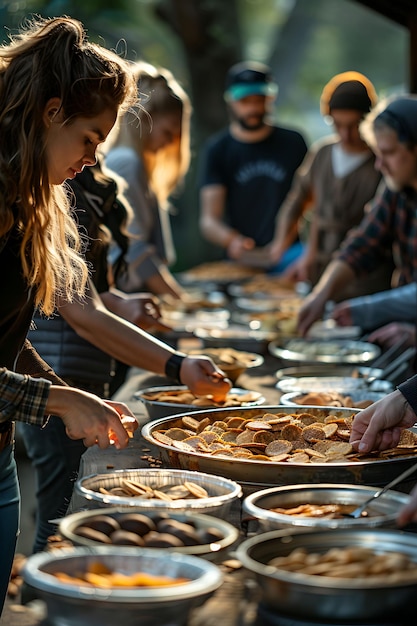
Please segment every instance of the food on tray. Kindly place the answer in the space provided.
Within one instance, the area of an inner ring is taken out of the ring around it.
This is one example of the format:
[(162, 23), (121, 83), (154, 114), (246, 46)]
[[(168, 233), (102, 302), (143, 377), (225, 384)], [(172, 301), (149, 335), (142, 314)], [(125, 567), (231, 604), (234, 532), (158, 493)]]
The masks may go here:
[[(270, 508), (269, 510), (276, 513), (296, 517), (303, 517), (327, 519), (340, 519), (346, 517), (344, 516), (353, 512), (358, 505), (350, 505), (336, 503), (334, 504), (307, 504), (300, 504), (294, 507), (278, 507)], [(372, 515), (368, 510), (361, 512), (361, 517), (368, 517)]]
[(225, 371), (230, 368), (244, 367), (244, 369), (260, 362), (263, 358), (256, 354), (227, 347), (225, 348), (208, 348), (194, 349), (189, 352), (189, 354), (203, 354), (210, 357), (217, 365)]
[(334, 463), (379, 460), (417, 454), (417, 434), (405, 429), (396, 448), (364, 454), (354, 451), (349, 441), (354, 414), (345, 418), (325, 413), (321, 416), (318, 409), (312, 413), (308, 412), (296, 414), (280, 413), (261, 413), (256, 417), (246, 419), (238, 414), (219, 420), (216, 415), (199, 419), (187, 415), (172, 422), (169, 428), (152, 430), (153, 439), (164, 445), (169, 445), (186, 452), (258, 461), (297, 463)]
[(374, 578), (382, 579), (384, 584), (391, 583), (417, 581), (417, 564), (406, 554), (396, 551), (387, 551), (377, 552), (369, 548), (357, 546), (353, 547), (332, 548), (323, 553), (308, 552), (305, 548), (296, 548), (287, 556), (276, 557), (267, 564), (278, 569), (298, 574), (352, 579), (365, 578), (367, 583), (371, 582)]
[(241, 286), (241, 291), (246, 294), (263, 293), (267, 294), (270, 296), (289, 296), (293, 294), (295, 295), (294, 283), (284, 278), (276, 276), (271, 276), (266, 274), (262, 274), (254, 277)]
[(303, 339), (292, 339), (287, 342), (285, 346), (286, 350), (297, 353), (301, 353), (309, 357), (329, 355), (329, 356), (360, 355), (363, 351), (363, 345), (354, 346), (354, 342), (348, 342), (345, 344), (341, 341), (313, 341), (309, 342)]
[(165, 485), (163, 484), (152, 487), (137, 481), (122, 479), (120, 486), (114, 487), (107, 489), (103, 487), (99, 487), (99, 492), (105, 495), (109, 495), (123, 497), (138, 497), (148, 499), (155, 499), (169, 501), (188, 499), (198, 499), (210, 497), (208, 493), (202, 486), (190, 481), (186, 481), (175, 485), (169, 484)]
[(232, 281), (252, 277), (262, 271), (260, 270), (244, 266), (234, 262), (228, 261), (214, 261), (212, 262), (203, 263), (192, 268), (184, 273), (184, 278), (191, 280), (206, 280), (224, 282), (226, 277), (228, 282), (234, 282)]
[(293, 398), (293, 402), (302, 405), (327, 406), (353, 408), (351, 407), (360, 408), (365, 408), (371, 405), (374, 401), (370, 399), (366, 399), (359, 401), (354, 401), (351, 396), (335, 392), (309, 392)]
[(189, 405), (204, 407), (225, 407), (244, 406), (248, 403), (258, 400), (262, 395), (258, 392), (250, 391), (240, 394), (233, 392), (229, 392), (224, 400), (215, 400), (212, 395), (196, 396), (189, 390), (179, 389), (181, 390), (166, 390), (144, 393), (142, 397), (146, 400), (155, 402), (174, 403), (174, 404)]
[(92, 585), (90, 586), (105, 588), (124, 587), (156, 587), (178, 585), (189, 582), (189, 578), (175, 578), (143, 572), (139, 572), (128, 574), (112, 571), (102, 563), (97, 562), (91, 564), (87, 570), (79, 573), (75, 576), (62, 572), (57, 572), (52, 574), (61, 582), (71, 584)]
[(113, 516), (100, 514), (87, 518), (73, 529), (73, 534), (83, 538), (108, 545), (128, 545), (142, 547), (177, 548), (204, 545), (224, 539), (223, 533), (213, 526), (197, 528), (191, 521), (184, 522), (171, 518), (166, 514), (147, 515), (133, 512)]

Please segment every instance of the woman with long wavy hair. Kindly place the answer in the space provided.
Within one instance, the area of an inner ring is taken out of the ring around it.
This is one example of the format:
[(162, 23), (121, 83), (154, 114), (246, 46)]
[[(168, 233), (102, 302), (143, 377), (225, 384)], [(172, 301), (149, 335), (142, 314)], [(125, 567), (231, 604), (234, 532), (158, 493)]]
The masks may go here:
[[(49, 413), (62, 417), (69, 438), (83, 440), (87, 447), (96, 444), (105, 447), (113, 440), (119, 448), (127, 445), (128, 435), (121, 420), (123, 414), (134, 417), (125, 405), (103, 401), (96, 396), (73, 388), (50, 384), (55, 379), (44, 363), (27, 347), (26, 337), (35, 307), (51, 316), (59, 297), (70, 302), (84, 294), (88, 278), (88, 270), (82, 255), (82, 244), (71, 214), (69, 199), (62, 185), (65, 180), (73, 177), (86, 166), (94, 163), (97, 146), (104, 141), (114, 124), (118, 113), (136, 102), (136, 86), (128, 63), (106, 49), (87, 41), (83, 27), (78, 21), (65, 17), (31, 21), (0, 50), (0, 289), (0, 494), (0, 532), (2, 547), (0, 566), (0, 612), (3, 605), (11, 568), (19, 522), (19, 492), (13, 450), (13, 419), (43, 426)], [(17, 360), (26, 349), (30, 354), (31, 364), (25, 374), (43, 371), (45, 380), (35, 382), (28, 376), (11, 378), (6, 372), (15, 369)]]

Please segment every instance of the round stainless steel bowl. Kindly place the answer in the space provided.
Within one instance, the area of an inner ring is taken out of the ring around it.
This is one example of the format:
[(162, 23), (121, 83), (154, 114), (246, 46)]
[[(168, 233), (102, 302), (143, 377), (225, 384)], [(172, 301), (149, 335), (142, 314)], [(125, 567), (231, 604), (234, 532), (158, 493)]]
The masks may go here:
[[(164, 469), (144, 468), (142, 469), (133, 469), (119, 470), (109, 473), (89, 475), (78, 479), (75, 485), (75, 492), (84, 499), (86, 504), (96, 507), (122, 506), (129, 507), (140, 507), (143, 511), (188, 512), (208, 514), (224, 518), (229, 511), (234, 501), (242, 496), (242, 490), (239, 484), (224, 477), (200, 472), (175, 469)], [(108, 491), (113, 488), (122, 486), (124, 480), (138, 482), (156, 489), (162, 486), (168, 485), (172, 486), (182, 484), (187, 481), (195, 483), (205, 489), (209, 494), (207, 498), (183, 499), (170, 501), (139, 497), (125, 497), (100, 493), (100, 487)]]
[[(163, 392), (178, 391), (186, 391), (188, 387), (180, 385), (175, 386), (159, 386), (142, 389), (134, 393), (134, 398), (142, 402), (147, 410), (150, 419), (152, 420), (167, 416), (174, 415), (187, 411), (196, 411), (201, 410), (201, 406), (189, 404), (182, 404), (175, 402), (152, 400), (145, 397), (148, 394)], [(265, 399), (259, 392), (252, 392), (256, 398), (252, 401), (242, 402), (242, 406), (255, 406), (265, 403)], [(249, 392), (248, 390), (234, 387), (232, 387), (230, 392), (243, 399)]]
[[(26, 583), (37, 590), (39, 597), (46, 602), (50, 624), (70, 626), (113, 626), (118, 623), (127, 626), (137, 626), (139, 619), (141, 626), (154, 626), (185, 625), (191, 609), (204, 603), (222, 583), (222, 574), (216, 565), (197, 557), (163, 550), (117, 547), (106, 547), (94, 548), (79, 547), (51, 552), (42, 552), (28, 557), (22, 574)], [(116, 588), (106, 589), (74, 583), (70, 584), (61, 582), (54, 574), (61, 572), (74, 576), (96, 563), (103, 564), (112, 571), (117, 571), (128, 575), (137, 572), (174, 577), (185, 577), (190, 581), (180, 585), (162, 587)]]
[(312, 340), (300, 338), (294, 338), (282, 343), (278, 341), (272, 341), (268, 348), (271, 354), (285, 361), (293, 362), (316, 363), (316, 362), (338, 364), (365, 364), (373, 361), (380, 355), (381, 349), (376, 345), (371, 343), (351, 340), (336, 339), (330, 340)]
[[(415, 462), (416, 457), (412, 455), (400, 458), (349, 462), (317, 463), (311, 464), (301, 463), (270, 462), (259, 460), (251, 460), (240, 458), (213, 456), (196, 451), (183, 451), (176, 447), (159, 441), (153, 436), (156, 430), (165, 430), (172, 427), (182, 427), (181, 419), (189, 413), (175, 415), (146, 423), (141, 431), (144, 438), (158, 448), (161, 459), (171, 467), (204, 472), (224, 476), (241, 484), (246, 495), (250, 489), (260, 489), (274, 486), (310, 483), (321, 483), (360, 484), (374, 486), (384, 485)], [(192, 418), (199, 420), (208, 418), (212, 421), (233, 417), (241, 417), (249, 419), (264, 413), (281, 413), (295, 414), (309, 412), (319, 416), (335, 415), (339, 417), (345, 417), (357, 413), (356, 409), (320, 407), (292, 407), (263, 405), (259, 407), (250, 407), (192, 412)]]
[(267, 354), (269, 342), (273, 341), (277, 336), (277, 332), (257, 329), (251, 329), (249, 325), (235, 324), (231, 324), (225, 329), (208, 329), (200, 328), (195, 330), (195, 335), (201, 339), (206, 347), (232, 347), (239, 350), (263, 354)]
[(331, 531), (277, 530), (255, 536), (244, 541), (238, 548), (236, 554), (246, 569), (254, 574), (260, 587), (263, 602), (268, 606), (281, 615), (312, 620), (327, 620), (331, 623), (346, 623), (350, 620), (359, 624), (370, 621), (377, 623), (392, 623), (410, 624), (409, 618), (415, 614), (416, 582), (404, 583), (389, 583), (382, 577), (376, 583), (374, 578), (368, 580), (363, 578), (347, 579), (316, 576), (290, 572), (266, 565), (274, 558), (287, 555), (297, 548), (304, 548), (309, 552), (326, 552), (330, 549), (359, 546), (369, 548), (378, 553), (392, 551), (405, 553), (412, 561), (417, 561), (417, 536), (411, 533), (388, 529), (356, 530), (332, 529)]
[[(348, 377), (357, 381), (358, 385), (368, 384), (369, 380), (382, 378), (384, 371), (380, 368), (376, 368), (363, 365), (359, 365), (319, 363), (314, 364), (293, 366), (294, 367), (285, 367), (276, 371), (276, 376), (280, 382), (290, 378), (295, 378), (314, 377), (318, 379), (325, 377)], [(292, 391), (298, 389), (288, 389), (286, 388), (281, 391)]]
[(365, 378), (356, 378), (352, 376), (330, 376), (315, 374), (310, 370), (310, 376), (302, 376), (282, 377), (276, 385), (277, 389), (285, 394), (296, 392), (304, 393), (311, 392), (328, 392), (332, 391), (347, 394), (359, 391), (383, 392), (388, 393), (393, 390), (393, 386), (391, 382), (387, 380), (376, 379), (368, 383)]
[[(349, 391), (345, 390), (327, 390), (327, 393), (338, 393), (344, 396), (348, 396), (351, 400), (355, 407), (355, 402), (369, 401), (371, 403), (375, 402), (385, 397), (387, 393), (368, 390), (366, 389), (353, 389)], [(280, 399), (280, 404), (294, 407), (299, 406), (305, 406), (301, 401), (306, 394), (306, 392), (295, 391), (290, 393), (283, 394)], [(317, 389), (317, 394), (326, 393), (323, 389), (322, 393)]]
[[(183, 523), (192, 522), (198, 530), (204, 530), (213, 527), (222, 534), (223, 538), (213, 543), (162, 549), (168, 553), (174, 551), (183, 554), (192, 555), (213, 561), (224, 559), (228, 552), (238, 539), (239, 530), (224, 520), (207, 515), (191, 513), (169, 513), (169, 518)], [(124, 514), (133, 512), (131, 508), (117, 507), (112, 508), (81, 511), (64, 517), (59, 524), (59, 531), (62, 536), (69, 540), (75, 545), (89, 547), (100, 547), (104, 543), (76, 535), (76, 527), (88, 524), (88, 520), (99, 515), (104, 515), (118, 519)], [(152, 512), (142, 510), (138, 507), (134, 512), (152, 516)]]
[(410, 501), (410, 496), (396, 491), (390, 490), (378, 498), (369, 508), (370, 516), (355, 519), (351, 518), (327, 519), (319, 517), (293, 516), (272, 511), (273, 508), (292, 508), (304, 504), (338, 504), (358, 506), (375, 493), (375, 488), (371, 487), (354, 485), (321, 484), (317, 485), (308, 484), (276, 487), (258, 491), (248, 496), (244, 499), (242, 507), (244, 512), (257, 520), (262, 531), (290, 528), (320, 529), (390, 527), (394, 528), (397, 514), (401, 507)]

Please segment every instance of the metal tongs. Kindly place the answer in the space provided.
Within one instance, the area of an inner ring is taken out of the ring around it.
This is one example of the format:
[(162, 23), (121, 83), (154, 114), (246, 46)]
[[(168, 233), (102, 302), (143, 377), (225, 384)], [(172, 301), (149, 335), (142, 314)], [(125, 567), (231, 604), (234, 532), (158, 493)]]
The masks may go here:
[(369, 504), (382, 495), (387, 491), (399, 483), (412, 474), (417, 470), (417, 463), (415, 463), (395, 478), (382, 488), (375, 492), (371, 497), (367, 499), (360, 505), (350, 513), (344, 513), (342, 517), (352, 518), (356, 519), (360, 517), (365, 509), (369, 506)]
[[(414, 347), (410, 347), (402, 352), (393, 360), (390, 359), (401, 349), (407, 339), (405, 337), (391, 347), (372, 363), (370, 372), (367, 378), (367, 383), (371, 384), (378, 380), (390, 380), (390, 375), (395, 378), (407, 368), (409, 360), (414, 357), (416, 350)], [(382, 374), (380, 371), (373, 376), (371, 371), (374, 369), (382, 369)]]

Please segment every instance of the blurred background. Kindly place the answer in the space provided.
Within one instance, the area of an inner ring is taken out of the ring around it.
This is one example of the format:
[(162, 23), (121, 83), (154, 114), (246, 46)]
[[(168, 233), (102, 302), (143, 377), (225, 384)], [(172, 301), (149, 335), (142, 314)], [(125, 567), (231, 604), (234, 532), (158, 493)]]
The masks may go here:
[(370, 77), (380, 96), (408, 91), (409, 61), (409, 30), (354, 0), (48, 0), (0, 0), (0, 42), (4, 40), (33, 14), (45, 17), (68, 15), (83, 21), (91, 39), (116, 50), (123, 56), (132, 60), (143, 59), (151, 63), (169, 68), (187, 91), (193, 103), (192, 137), (193, 162), (182, 190), (173, 199), (172, 225), (177, 254), (177, 263), (173, 270), (181, 271), (200, 263), (219, 258), (219, 251), (201, 238), (197, 226), (199, 209), (196, 183), (201, 145), (208, 136), (227, 124), (227, 115), (223, 97), (224, 78), (229, 66), (243, 59), (259, 60), (270, 65), (280, 87), (275, 112), (276, 121), (301, 130), (309, 144), (318, 138), (331, 132), (319, 112), (319, 98), (323, 86), (334, 74), (349, 70), (359, 71)]

